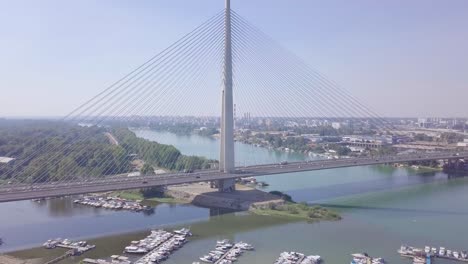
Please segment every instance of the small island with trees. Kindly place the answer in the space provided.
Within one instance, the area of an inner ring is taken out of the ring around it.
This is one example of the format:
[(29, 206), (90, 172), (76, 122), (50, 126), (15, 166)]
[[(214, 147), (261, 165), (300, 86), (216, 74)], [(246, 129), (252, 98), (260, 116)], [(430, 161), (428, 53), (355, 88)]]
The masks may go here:
[(284, 200), (283, 204), (272, 203), (268, 203), (267, 206), (254, 207), (249, 210), (250, 212), (259, 215), (279, 217), (284, 217), (294, 219), (312, 221), (330, 220), (329, 221), (341, 220), (342, 218), (338, 213), (334, 211), (318, 205), (310, 205), (304, 202), (298, 203), (294, 202), (290, 196), (281, 192), (277, 191), (273, 191), (269, 193), (279, 196)]

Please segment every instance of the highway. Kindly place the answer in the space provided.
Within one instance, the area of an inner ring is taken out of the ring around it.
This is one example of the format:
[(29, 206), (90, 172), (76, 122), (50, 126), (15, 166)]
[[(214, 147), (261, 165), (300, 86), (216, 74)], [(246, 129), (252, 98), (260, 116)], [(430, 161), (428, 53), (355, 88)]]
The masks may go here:
[(270, 164), (240, 167), (236, 168), (235, 172), (231, 173), (222, 173), (216, 170), (206, 170), (196, 171), (192, 173), (170, 173), (147, 176), (134, 176), (120, 175), (110, 176), (100, 179), (67, 182), (26, 184), (17, 185), (13, 184), (0, 186), (0, 202), (17, 201), (21, 200), (34, 199), (91, 193), (142, 188), (157, 186), (164, 186), (198, 182), (244, 177), (250, 177), (298, 172), (349, 167), (408, 162), (413, 161), (441, 160), (454, 159), (462, 159), (468, 156), (468, 152), (452, 153), (443, 152), (445, 153), (432, 153), (388, 156), (376, 158), (354, 158), (321, 160), (297, 162), (292, 162), (285, 164)]

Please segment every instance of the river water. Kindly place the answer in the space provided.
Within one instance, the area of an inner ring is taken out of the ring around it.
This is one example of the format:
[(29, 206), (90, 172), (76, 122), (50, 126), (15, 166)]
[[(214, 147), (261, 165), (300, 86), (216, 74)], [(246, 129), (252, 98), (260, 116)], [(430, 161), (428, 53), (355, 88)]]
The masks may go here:
[[(254, 245), (257, 250), (244, 254), (237, 263), (273, 263), (280, 252), (288, 250), (321, 255), (327, 263), (349, 263), (351, 253), (366, 252), (375, 256), (382, 256), (391, 263), (411, 263), (395, 253), (402, 243), (422, 247), (426, 245), (443, 246), (457, 250), (468, 249), (468, 178), (453, 178), (442, 172), (432, 172), (385, 166), (366, 166), (261, 177), (270, 184), (265, 190), (279, 190), (290, 194), (294, 200), (322, 204), (333, 208), (342, 214), (343, 220), (335, 222), (308, 223), (301, 221), (296, 222), (245, 213), (222, 213), (218, 210), (197, 207), (190, 205), (158, 205), (153, 213), (147, 214), (91, 208), (73, 204), (69, 198), (49, 200), (40, 203), (29, 201), (0, 204), (0, 235), (6, 243), (0, 248), (3, 252), (15, 251), (13, 255), (27, 258), (40, 257), (50, 258), (61, 253), (59, 250), (32, 249), (50, 238), (63, 237), (74, 239), (86, 238), (98, 247), (86, 254), (86, 257), (101, 258), (120, 253), (131, 240), (139, 239), (146, 235), (148, 229), (158, 227), (190, 226), (195, 235), (190, 242), (170, 257), (167, 264), (191, 263), (212, 248), (216, 240), (226, 238), (245, 241)], [(173, 144), (185, 154), (217, 158), (219, 140), (194, 135), (181, 136), (168, 133), (142, 130), (136, 132), (139, 136), (167, 144)], [(307, 159), (303, 154), (278, 152), (243, 144), (236, 143), (236, 159), (240, 165)], [(78, 263), (80, 258), (66, 260), (62, 263)], [(449, 263), (438, 259), (436, 263)]]

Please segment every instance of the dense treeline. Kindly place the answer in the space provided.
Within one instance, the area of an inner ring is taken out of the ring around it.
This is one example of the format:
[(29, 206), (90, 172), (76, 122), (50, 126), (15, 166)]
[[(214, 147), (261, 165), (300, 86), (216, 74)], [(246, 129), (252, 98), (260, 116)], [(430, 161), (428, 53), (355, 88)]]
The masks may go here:
[[(6, 164), (0, 164), (0, 180), (9, 180), (13, 178), (30, 182), (39, 182), (60, 180), (64, 177), (76, 178), (91, 177), (102, 177), (113, 174), (126, 173), (132, 170), (131, 160), (137, 157), (152, 165), (172, 170), (197, 169), (209, 167), (210, 161), (203, 158), (182, 155), (175, 147), (145, 140), (136, 137), (134, 133), (126, 128), (115, 129), (93, 126), (80, 126), (75, 124), (55, 121), (33, 120), (0, 120), (0, 156), (16, 158), (13, 162)], [(111, 143), (105, 132), (111, 132), (119, 142), (118, 146)]]
[(106, 129), (97, 127), (84, 127), (62, 122), (29, 120), (9, 120), (0, 122), (0, 155), (17, 159), (13, 162), (0, 167), (0, 177), (4, 179), (15, 178), (29, 181), (40, 182), (51, 180), (58, 180), (65, 176), (69, 177), (96, 176), (123, 172), (129, 169), (128, 158), (123, 149), (110, 144), (104, 133)]
[(142, 159), (148, 164), (155, 166), (179, 171), (184, 170), (204, 169), (209, 168), (211, 163), (216, 162), (213, 160), (208, 160), (208, 159), (196, 156), (190, 156), (182, 155), (174, 146), (161, 144), (141, 138), (136, 137), (134, 133), (126, 128), (118, 128), (113, 130), (113, 132), (120, 144), (130, 155), (133, 154)]
[(149, 125), (150, 129), (158, 131), (165, 131), (181, 135), (186, 135), (194, 133), (198, 134), (202, 136), (211, 136), (218, 133), (218, 129), (215, 127), (205, 127), (204, 129), (200, 129), (200, 125), (189, 123), (176, 123), (178, 124), (170, 123), (159, 123), (157, 124), (151, 124)]

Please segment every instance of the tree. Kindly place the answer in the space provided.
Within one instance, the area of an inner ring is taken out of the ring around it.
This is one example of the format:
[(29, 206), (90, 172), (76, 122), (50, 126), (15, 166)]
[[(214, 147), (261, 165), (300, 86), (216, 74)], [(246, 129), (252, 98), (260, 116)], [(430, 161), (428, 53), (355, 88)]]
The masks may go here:
[(155, 174), (153, 166), (152, 166), (148, 163), (144, 163), (144, 164), (141, 169), (141, 174), (144, 175), (153, 175)]

